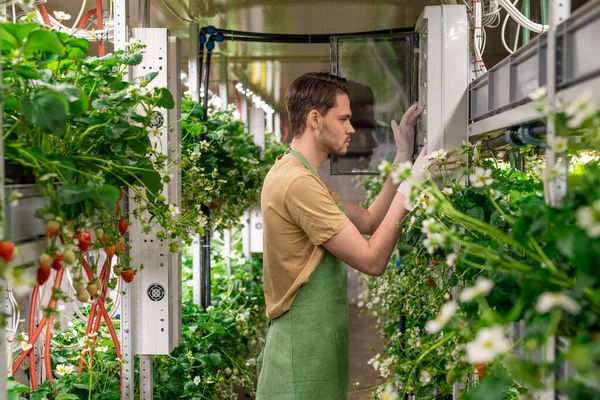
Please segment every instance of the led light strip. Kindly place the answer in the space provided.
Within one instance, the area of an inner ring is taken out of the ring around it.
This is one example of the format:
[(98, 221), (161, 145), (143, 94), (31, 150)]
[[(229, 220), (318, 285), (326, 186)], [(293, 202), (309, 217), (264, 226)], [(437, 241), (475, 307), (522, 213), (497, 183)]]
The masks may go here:
[(262, 108), (267, 114), (274, 114), (274, 110), (272, 106), (267, 103), (258, 95), (254, 93), (249, 89), (244, 89), (243, 84), (238, 82), (235, 87), (237, 91), (251, 99), (254, 104), (258, 107)]

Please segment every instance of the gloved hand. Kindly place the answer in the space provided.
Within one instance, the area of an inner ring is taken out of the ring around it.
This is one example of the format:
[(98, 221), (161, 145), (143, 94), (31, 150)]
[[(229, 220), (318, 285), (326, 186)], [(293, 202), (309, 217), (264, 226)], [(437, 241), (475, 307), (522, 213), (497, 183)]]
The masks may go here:
[[(424, 147), (412, 166), (410, 178), (402, 182), (396, 190), (401, 193), (407, 198), (410, 196), (412, 188), (414, 182), (423, 183), (426, 179), (426, 171), (428, 171), (430, 176), (434, 179), (438, 179), (450, 173), (458, 167), (459, 156), (454, 155), (455, 151), (451, 150), (446, 152), (445, 156), (431, 160), (426, 151), (428, 150)], [(441, 155), (444, 150), (440, 150), (433, 153), (431, 156), (435, 156), (435, 154)]]
[(399, 124), (395, 121), (391, 121), (391, 126), (394, 133), (394, 137), (397, 151), (394, 161), (394, 165), (400, 163), (407, 161), (412, 161), (411, 159), (414, 147), (414, 128), (420, 116), (424, 110), (424, 107), (420, 107), (414, 104), (404, 114)]

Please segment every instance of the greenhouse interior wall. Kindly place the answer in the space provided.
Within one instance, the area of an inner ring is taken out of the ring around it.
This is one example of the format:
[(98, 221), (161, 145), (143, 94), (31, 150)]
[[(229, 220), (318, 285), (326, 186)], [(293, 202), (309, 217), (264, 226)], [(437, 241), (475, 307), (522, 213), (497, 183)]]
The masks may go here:
[[(511, 400), (600, 399), (600, 46), (600, 0), (0, 0), (0, 43), (2, 48), (0, 201), (0, 400), (143, 399), (365, 400), (370, 399)], [(298, 244), (274, 227), (272, 193), (293, 183), (284, 180), (269, 186), (270, 173), (291, 159), (301, 165), (324, 204), (311, 203), (311, 191), (284, 203), (285, 220), (319, 256), (317, 268), (292, 250)], [(341, 272), (327, 297), (341, 287), (342, 311), (318, 324), (316, 333), (290, 322), (290, 336), (282, 340), (281, 325), (301, 317), (307, 297), (318, 306), (313, 323), (328, 303), (313, 287), (333, 259)], [(299, 132), (288, 105), (298, 78), (312, 72), (347, 86), (344, 90), (318, 81), (335, 106), (322, 108), (313, 92)], [(331, 147), (336, 130), (321, 124), (344, 106), (344, 151)], [(330, 218), (343, 218), (345, 229), (329, 227), (326, 241), (313, 233)], [(333, 355), (322, 351), (328, 334), (340, 322)], [(287, 307), (275, 304), (275, 294), (293, 290)], [(291, 290), (273, 275), (295, 281)]]

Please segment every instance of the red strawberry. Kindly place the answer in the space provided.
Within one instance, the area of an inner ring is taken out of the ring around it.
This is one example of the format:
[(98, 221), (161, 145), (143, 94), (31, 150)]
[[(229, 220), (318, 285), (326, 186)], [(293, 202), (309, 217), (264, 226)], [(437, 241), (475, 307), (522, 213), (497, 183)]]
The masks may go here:
[(126, 220), (122, 219), (123, 220), (120, 220), (118, 224), (118, 228), (122, 236), (126, 234), (128, 229), (128, 225)]
[(46, 226), (46, 237), (48, 238), (52, 238), (60, 228), (60, 225), (58, 221), (49, 221)]
[(43, 285), (48, 279), (50, 275), (51, 272), (49, 267), (45, 267), (41, 266), (37, 269), (36, 279), (39, 285)]
[(484, 363), (479, 363), (475, 365), (476, 370), (480, 380), (484, 380), (485, 378), (485, 372), (487, 368), (486, 364)]
[(123, 270), (121, 273), (121, 276), (125, 282), (129, 283), (133, 281), (134, 279), (134, 271), (131, 269), (127, 270)]
[(63, 257), (64, 256), (57, 253), (55, 253), (52, 263), (52, 268), (58, 271), (59, 270), (62, 268)]
[(85, 230), (76, 233), (75, 236), (78, 240), (79, 241), (78, 246), (80, 250), (84, 252), (88, 250), (91, 242), (91, 235), (89, 231)]
[(116, 246), (114, 245), (110, 245), (112, 246), (106, 246), (104, 249), (110, 261), (112, 258), (115, 254), (116, 250)]
[(0, 258), (2, 258), (5, 262), (9, 262), (12, 259), (15, 248), (13, 243), (8, 241), (0, 241)]

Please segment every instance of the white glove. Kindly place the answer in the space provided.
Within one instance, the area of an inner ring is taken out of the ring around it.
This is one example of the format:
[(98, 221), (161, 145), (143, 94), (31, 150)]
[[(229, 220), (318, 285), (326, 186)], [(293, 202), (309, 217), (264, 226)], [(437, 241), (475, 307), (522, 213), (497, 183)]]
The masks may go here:
[(426, 180), (425, 171), (429, 171), (429, 175), (434, 179), (438, 179), (446, 175), (447, 175), (458, 167), (459, 156), (454, 156), (454, 149), (447, 152), (442, 162), (432, 162), (427, 154), (426, 147), (424, 147), (415, 161), (411, 169), (411, 174), (410, 178), (402, 182), (396, 190), (401, 193), (407, 198), (410, 196), (412, 188), (414, 182), (422, 183)]
[(391, 121), (391, 126), (394, 133), (394, 137), (397, 151), (394, 164), (410, 161), (413, 153), (414, 145), (414, 128), (424, 109), (424, 107), (417, 106), (417, 104), (413, 104), (404, 114), (399, 124), (395, 121)]

